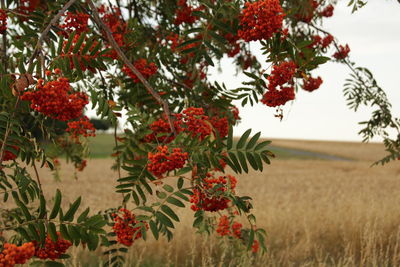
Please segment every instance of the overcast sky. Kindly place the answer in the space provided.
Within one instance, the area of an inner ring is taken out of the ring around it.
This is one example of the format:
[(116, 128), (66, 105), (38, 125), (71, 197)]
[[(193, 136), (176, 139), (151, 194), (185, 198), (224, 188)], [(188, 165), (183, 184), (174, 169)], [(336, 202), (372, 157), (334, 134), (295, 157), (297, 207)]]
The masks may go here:
[[(348, 109), (342, 91), (344, 80), (348, 77), (349, 71), (344, 65), (336, 63), (328, 63), (313, 72), (313, 76), (320, 75), (324, 81), (320, 89), (311, 93), (300, 90), (292, 104), (288, 103), (284, 106), (284, 117), (282, 121), (274, 117), (275, 109), (261, 104), (251, 107), (240, 108), (242, 122), (235, 130), (235, 135), (239, 135), (249, 128), (262, 132), (264, 137), (277, 138), (304, 139), (361, 141), (361, 137), (357, 133), (361, 129), (357, 122), (369, 119), (370, 113), (368, 109), (360, 110), (356, 113)], [(347, 7), (348, 0), (340, 0), (335, 9), (334, 16), (325, 20), (324, 28), (332, 33), (343, 44), (348, 43), (351, 49), (350, 57), (357, 65), (369, 68), (382, 88), (386, 91), (393, 105), (394, 113), (400, 116), (400, 4), (394, 0), (370, 0), (368, 5), (351, 15), (351, 9)], [(235, 72), (229, 60), (223, 60), (222, 65), (223, 73), (214, 73), (213, 78), (224, 81), (229, 88), (235, 88), (240, 86), (241, 81), (247, 78), (242, 76), (234, 77)], [(258, 53), (258, 49), (254, 49), (254, 53)], [(263, 59), (260, 52), (259, 59)]]

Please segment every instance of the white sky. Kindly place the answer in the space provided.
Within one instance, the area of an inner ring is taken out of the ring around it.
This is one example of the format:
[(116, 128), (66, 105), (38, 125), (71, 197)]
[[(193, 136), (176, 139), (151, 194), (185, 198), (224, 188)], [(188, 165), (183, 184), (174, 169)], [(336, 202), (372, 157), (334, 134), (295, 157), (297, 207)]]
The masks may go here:
[[(342, 92), (344, 80), (348, 77), (349, 71), (344, 65), (336, 63), (328, 63), (313, 72), (314, 76), (319, 75), (325, 81), (319, 89), (311, 93), (300, 90), (292, 104), (287, 103), (284, 108), (284, 117), (283, 122), (274, 117), (275, 109), (261, 104), (251, 107), (240, 108), (242, 122), (235, 130), (235, 135), (239, 135), (249, 128), (253, 128), (254, 132), (261, 131), (264, 137), (277, 138), (304, 139), (361, 141), (361, 137), (357, 133), (361, 128), (357, 122), (369, 119), (370, 112), (366, 109), (360, 110), (356, 113), (350, 110), (347, 106)], [(393, 105), (394, 113), (400, 116), (400, 4), (394, 0), (370, 0), (366, 6), (352, 15), (347, 0), (340, 0), (335, 9), (334, 16), (325, 20), (324, 28), (332, 33), (343, 44), (348, 43), (351, 49), (350, 56), (358, 65), (369, 68), (382, 88), (386, 91)], [(215, 74), (210, 78), (225, 82), (229, 89), (239, 87), (241, 82), (247, 78), (242, 75), (234, 78), (235, 71), (229, 60), (224, 60), (221, 65), (224, 72)], [(257, 58), (262, 59), (261, 52)], [(254, 49), (256, 55), (258, 50)]]

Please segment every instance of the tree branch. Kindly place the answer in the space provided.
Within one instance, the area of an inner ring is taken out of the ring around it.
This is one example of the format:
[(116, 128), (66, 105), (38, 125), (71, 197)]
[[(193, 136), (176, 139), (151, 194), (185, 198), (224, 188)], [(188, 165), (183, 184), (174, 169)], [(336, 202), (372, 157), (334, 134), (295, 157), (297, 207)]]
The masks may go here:
[(86, 0), (86, 1), (90, 8), (93, 14), (94, 20), (98, 26), (104, 30), (106, 34), (107, 39), (112, 48), (116, 51), (119, 57), (128, 68), (135, 74), (155, 100), (161, 104), (162, 104), (164, 111), (167, 116), (170, 127), (174, 135), (176, 135), (176, 131), (173, 123), (171, 114), (168, 103), (164, 100), (161, 97), (152, 87), (148, 82), (143, 76), (129, 60), (116, 42), (109, 27), (103, 23), (98, 12), (96, 8), (91, 0)]
[(28, 68), (29, 70), (31, 65), (32, 65), (34, 58), (36, 58), (40, 51), (41, 50), (43, 41), (49, 32), (52, 26), (55, 25), (60, 18), (70, 6), (74, 4), (77, 0), (70, 0), (70, 1), (66, 3), (64, 7), (60, 10), (59, 11), (53, 18), (42, 33), (41, 34), (39, 38), (34, 51), (30, 59), (29, 60), (29, 64)]

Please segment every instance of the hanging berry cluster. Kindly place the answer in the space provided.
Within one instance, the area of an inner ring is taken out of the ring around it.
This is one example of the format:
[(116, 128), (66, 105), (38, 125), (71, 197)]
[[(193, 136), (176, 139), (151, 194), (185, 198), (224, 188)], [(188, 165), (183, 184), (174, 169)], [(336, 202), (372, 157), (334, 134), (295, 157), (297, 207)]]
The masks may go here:
[[(112, 228), (114, 232), (117, 236), (117, 242), (118, 242), (126, 246), (131, 246), (134, 241), (142, 237), (141, 229), (140, 225), (139, 227), (133, 227), (140, 222), (135, 219), (135, 215), (128, 210), (123, 208), (119, 210), (122, 214), (122, 217), (118, 214), (111, 214), (114, 218), (114, 224)], [(147, 223), (145, 228), (148, 228)]]
[[(202, 140), (211, 134), (218, 132), (221, 138), (227, 136), (229, 125), (228, 119), (225, 117), (214, 116), (210, 118), (209, 116), (205, 115), (203, 108), (189, 107), (178, 114), (174, 114), (175, 119), (174, 122), (174, 126), (177, 133), (186, 132), (194, 137), (198, 136), (199, 139)], [(159, 142), (168, 143), (174, 140), (171, 129), (166, 117), (164, 116), (150, 125), (150, 129), (154, 132), (143, 138), (147, 142)], [(234, 110), (235, 113), (238, 118), (238, 111)]]
[(171, 153), (167, 146), (158, 146), (157, 149), (158, 152), (154, 153), (150, 152), (148, 154), (148, 158), (149, 162), (147, 166), (148, 171), (149, 171), (158, 177), (162, 177), (166, 173), (173, 170), (177, 169), (181, 169), (185, 164), (189, 156), (187, 152), (183, 152), (181, 148), (173, 148)]
[(28, 16), (37, 8), (40, 3), (40, 0), (19, 0), (18, 11), (18, 13), (20, 13)]
[[(11, 151), (6, 148), (8, 147), (12, 147), (14, 150), (18, 151), (19, 149), (19, 147), (13, 145), (11, 146), (6, 146), (3, 154), (2, 161), (7, 161), (16, 159), (17, 155), (12, 152)], [(2, 145), (2, 143), (0, 143), (0, 148)]]
[(331, 45), (334, 40), (334, 38), (332, 35), (328, 34), (323, 39), (321, 36), (317, 35), (313, 36), (313, 43), (308, 47), (313, 48), (319, 48), (323, 49), (327, 48)]
[(25, 264), (27, 260), (28, 260), (34, 256), (35, 252), (35, 247), (33, 243), (31, 242), (27, 242), (29, 243), (25, 243), (20, 246), (14, 245), (16, 244), (5, 243), (3, 246), (3, 250), (0, 254), (0, 267), (12, 267), (17, 264)]
[(23, 100), (31, 101), (31, 108), (49, 117), (62, 121), (66, 121), (82, 117), (83, 109), (88, 102), (88, 97), (85, 93), (79, 92), (73, 92), (68, 79), (64, 77), (59, 77), (58, 79), (44, 83), (43, 79), (39, 79), (35, 90), (30, 90), (24, 93), (21, 98)]
[(7, 14), (5, 10), (1, 9), (0, 10), (0, 34), (2, 34), (6, 32), (7, 28)]
[(75, 121), (67, 122), (68, 128), (65, 130), (70, 133), (71, 138), (75, 140), (78, 144), (79, 142), (79, 136), (90, 137), (88, 136), (94, 137), (95, 135), (95, 129), (93, 125), (89, 120), (87, 116), (82, 116), (79, 120)]
[(212, 131), (212, 126), (209, 121), (209, 117), (204, 114), (204, 112), (203, 108), (201, 108), (189, 107), (182, 112), (182, 114), (177, 114), (177, 118), (182, 120), (182, 124), (184, 125), (184, 131), (188, 132), (194, 137), (198, 136), (201, 140), (210, 135)]
[[(148, 63), (146, 59), (139, 59), (133, 63), (134, 67), (142, 74), (145, 79), (149, 79), (148, 78), (156, 73), (158, 68), (157, 67), (153, 62)], [(122, 69), (123, 72), (127, 75), (133, 79), (134, 83), (140, 83), (140, 81), (138, 77), (130, 70), (128, 66), (124, 65)]]
[(350, 51), (350, 48), (347, 43), (345, 46), (339, 45), (339, 47), (338, 51), (333, 54), (333, 57), (337, 59), (337, 60), (341, 60), (346, 58), (348, 55)]
[(64, 23), (59, 26), (63, 29), (65, 30), (60, 33), (63, 34), (67, 38), (70, 33), (74, 32), (79, 36), (81, 33), (90, 31), (89, 30), (88, 26), (88, 22), (90, 15), (85, 13), (77, 12), (78, 13), (67, 12), (66, 16), (64, 20)]
[(202, 180), (202, 184), (194, 189), (193, 190), (193, 194), (190, 199), (190, 201), (192, 204), (191, 209), (194, 211), (202, 210), (207, 211), (214, 212), (228, 208), (230, 201), (227, 197), (224, 196), (224, 193), (228, 191), (234, 192), (237, 183), (237, 179), (233, 176), (229, 175), (214, 178), (211, 173), (207, 173), (207, 177)]
[(184, 23), (191, 24), (192, 24), (198, 20), (198, 17), (195, 16), (191, 13), (194, 11), (198, 11), (202, 10), (202, 7), (194, 8), (191, 6), (187, 4), (187, 0), (178, 0), (177, 5), (178, 7), (176, 11), (176, 17), (174, 23), (174, 24), (178, 26)]
[(245, 7), (242, 11), (240, 18), (240, 29), (238, 32), (238, 36), (247, 42), (261, 40), (265, 40), (271, 38), (273, 34), (278, 32), (282, 30), (283, 19), (285, 15), (281, 6), (279, 0), (260, 0), (252, 3), (250, 2), (245, 2)]
[(50, 259), (52, 260), (59, 259), (61, 255), (63, 255), (68, 249), (72, 244), (70, 241), (63, 239), (60, 233), (61, 232), (57, 232), (57, 241), (55, 242), (51, 239), (50, 235), (47, 236), (44, 245), (39, 244), (37, 241), (33, 241), (36, 250), (35, 252), (35, 256), (41, 259)]
[(292, 61), (287, 62), (282, 62), (279, 64), (274, 66), (272, 71), (268, 79), (269, 83), (268, 86), (268, 90), (263, 96), (261, 102), (268, 106), (273, 107), (283, 105), (290, 100), (294, 100), (295, 96), (293, 83), (293, 79), (297, 69), (297, 65)]
[(319, 14), (321, 15), (319, 16), (327, 17), (331, 17), (333, 16), (334, 6), (330, 4), (324, 8)]
[(303, 79), (303, 89), (309, 92), (311, 92), (319, 88), (323, 81), (319, 76), (316, 78), (314, 78), (310, 76), (309, 76)]
[(242, 224), (238, 222), (233, 222), (232, 225), (228, 217), (228, 216), (225, 215), (220, 217), (217, 229), (216, 230), (217, 234), (221, 236), (231, 236), (240, 239), (241, 237)]
[[(216, 231), (218, 235), (222, 237), (226, 236), (242, 240), (244, 239), (242, 232), (242, 227), (244, 226), (240, 223), (229, 219), (228, 216), (224, 215), (220, 217), (217, 227)], [(251, 248), (253, 253), (257, 253), (259, 249), (259, 242), (255, 239)]]

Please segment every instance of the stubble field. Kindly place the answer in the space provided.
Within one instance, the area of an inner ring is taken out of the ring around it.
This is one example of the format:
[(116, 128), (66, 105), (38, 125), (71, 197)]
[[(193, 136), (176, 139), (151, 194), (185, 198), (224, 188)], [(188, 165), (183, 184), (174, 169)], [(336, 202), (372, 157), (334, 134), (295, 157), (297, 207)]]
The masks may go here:
[[(257, 225), (266, 229), (268, 234), (267, 241), (268, 252), (262, 255), (253, 256), (245, 253), (237, 254), (226, 241), (213, 237), (199, 237), (191, 227), (193, 214), (189, 207), (178, 210), (182, 223), (176, 225), (175, 239), (169, 243), (165, 240), (157, 241), (152, 240), (135, 242), (129, 250), (126, 266), (400, 266), (400, 166), (397, 162), (382, 166), (370, 167), (373, 161), (384, 155), (381, 145), (332, 142), (274, 140), (275, 146), (311, 151), (333, 155), (352, 160), (322, 160), (317, 158), (285, 155), (275, 159), (270, 166), (266, 166), (263, 173), (255, 172), (238, 176), (238, 194), (252, 196), (254, 200), (254, 213), (257, 217)], [(83, 196), (82, 206), (90, 206), (95, 211), (106, 208), (118, 206), (121, 197), (113, 192), (117, 173), (111, 170), (112, 159), (98, 158), (88, 161), (88, 166), (79, 176), (78, 181), (73, 178), (73, 169), (62, 161), (61, 182), (54, 181), (51, 174), (43, 169), (41, 174), (46, 194), (52, 196), (56, 188), (61, 188), (68, 200), (72, 200), (79, 195)], [(95, 255), (79, 248), (73, 248), (73, 258), (68, 262), (74, 266), (97, 266), (100, 262), (100, 251)]]

